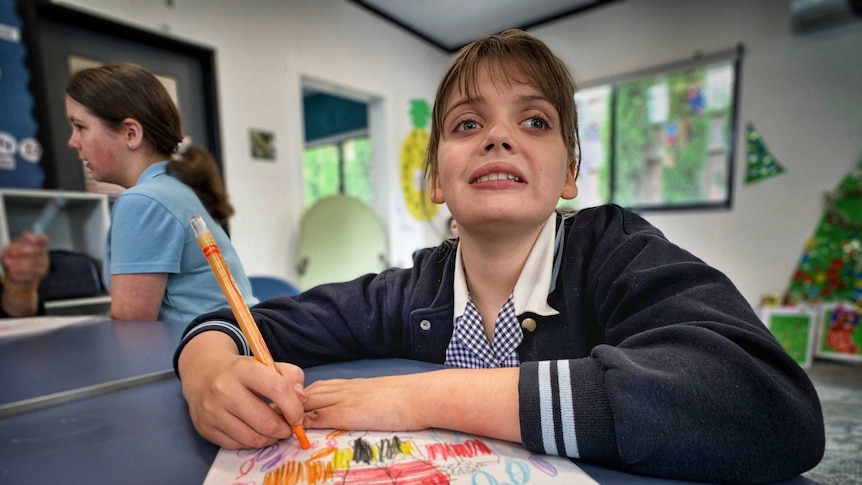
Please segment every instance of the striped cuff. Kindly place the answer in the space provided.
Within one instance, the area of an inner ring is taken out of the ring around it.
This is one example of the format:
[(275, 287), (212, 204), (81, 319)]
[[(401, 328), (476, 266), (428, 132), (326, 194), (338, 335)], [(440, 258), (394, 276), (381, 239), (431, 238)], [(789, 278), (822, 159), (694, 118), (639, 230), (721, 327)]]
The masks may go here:
[(578, 359), (522, 363), (519, 384), (521, 433), (524, 446), (530, 451), (615, 464), (619, 460), (609, 403), (605, 390), (600, 384), (602, 376), (599, 364), (591, 359)]
[(220, 331), (226, 334), (232, 338), (237, 346), (238, 351), (241, 355), (248, 356), (252, 355), (249, 345), (238, 327), (225, 321), (212, 320), (214, 321), (205, 321), (186, 331), (174, 355), (174, 369), (178, 376), (178, 358), (186, 344), (193, 338), (203, 332), (208, 331)]

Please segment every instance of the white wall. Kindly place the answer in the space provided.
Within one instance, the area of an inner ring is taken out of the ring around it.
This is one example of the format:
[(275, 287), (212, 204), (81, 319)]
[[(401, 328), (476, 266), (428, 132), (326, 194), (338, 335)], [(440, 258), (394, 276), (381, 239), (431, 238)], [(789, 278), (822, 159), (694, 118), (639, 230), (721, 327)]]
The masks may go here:
[[(862, 22), (796, 37), (789, 30), (789, 0), (623, 0), (531, 30), (563, 57), (580, 83), (690, 58), (697, 52), (709, 53), (745, 45), (732, 210), (644, 214), (674, 241), (730, 275), (753, 305), (765, 294), (784, 291), (805, 243), (820, 220), (823, 192), (833, 188), (862, 158)], [(118, 19), (216, 48), (226, 182), (237, 212), (231, 223), (234, 242), (249, 273), (267, 273), (293, 277), (293, 260), (301, 203), (301, 122), (300, 77), (305, 76), (331, 81), (384, 100), (382, 122), (386, 148), (379, 161), (389, 171), (378, 175), (379, 187), (391, 187), (376, 208), (390, 230), (394, 265), (409, 265), (409, 253), (417, 247), (436, 243), (440, 235), (406, 218), (398, 183), (400, 147), (411, 126), (408, 114), (410, 98), (432, 99), (437, 82), (451, 57), (358, 7), (342, 0), (250, 0), (175, 0), (173, 9), (156, 0), (75, 0), (69, 3), (90, 8)], [(753, 122), (771, 150), (787, 173), (752, 185), (744, 185), (744, 122)], [(275, 164), (252, 161), (248, 154), (247, 131), (251, 127), (274, 130), (280, 157)], [(436, 224), (442, 227), (443, 210)]]

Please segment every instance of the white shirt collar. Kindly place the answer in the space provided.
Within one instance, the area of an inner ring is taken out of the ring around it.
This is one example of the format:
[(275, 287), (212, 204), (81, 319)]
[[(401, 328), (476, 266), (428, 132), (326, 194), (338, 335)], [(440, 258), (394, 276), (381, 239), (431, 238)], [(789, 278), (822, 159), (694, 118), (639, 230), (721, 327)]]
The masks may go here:
[[(515, 286), (513, 296), (516, 316), (527, 312), (543, 316), (555, 315), (560, 313), (546, 303), (550, 291), (555, 251), (556, 211), (549, 216), (532, 249)], [(468, 299), (468, 292), (462, 262), (461, 246), (459, 243), (456, 253), (454, 284), (454, 318), (459, 318), (463, 315)]]

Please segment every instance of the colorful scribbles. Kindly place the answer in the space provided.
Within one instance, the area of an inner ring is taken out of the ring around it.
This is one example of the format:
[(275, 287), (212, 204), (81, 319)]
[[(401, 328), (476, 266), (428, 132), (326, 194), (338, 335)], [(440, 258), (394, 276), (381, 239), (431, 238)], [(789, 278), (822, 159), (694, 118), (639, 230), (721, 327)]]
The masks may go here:
[(571, 461), (560, 457), (532, 454), (518, 444), (441, 430), (395, 433), (328, 430), (307, 430), (312, 448), (303, 451), (295, 439), (286, 440), (258, 450), (220, 450), (203, 485), (325, 485), (329, 484), (396, 485), (493, 484), (519, 485), (552, 483), (581, 484), (596, 483)]

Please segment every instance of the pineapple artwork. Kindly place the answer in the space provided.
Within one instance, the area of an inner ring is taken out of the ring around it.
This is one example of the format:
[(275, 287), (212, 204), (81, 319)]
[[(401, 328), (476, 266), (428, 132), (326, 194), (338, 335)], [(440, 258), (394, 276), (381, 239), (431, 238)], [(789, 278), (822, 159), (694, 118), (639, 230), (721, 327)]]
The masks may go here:
[(433, 219), (439, 208), (436, 204), (432, 204), (429, 198), (428, 188), (424, 181), (424, 162), (429, 141), (429, 133), (426, 126), (430, 118), (431, 110), (427, 102), (422, 99), (413, 99), (411, 103), (410, 111), (413, 127), (403, 143), (401, 153), (401, 183), (406, 205), (411, 216), (417, 220), (424, 221)]

